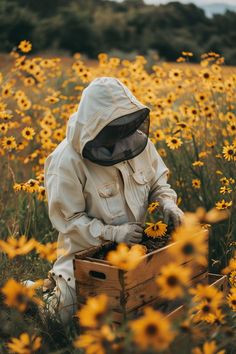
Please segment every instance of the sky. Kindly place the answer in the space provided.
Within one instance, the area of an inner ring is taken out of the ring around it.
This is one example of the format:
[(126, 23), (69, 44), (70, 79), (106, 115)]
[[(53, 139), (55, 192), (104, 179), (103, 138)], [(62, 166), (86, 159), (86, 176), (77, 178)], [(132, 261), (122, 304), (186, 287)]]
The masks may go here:
[[(195, 3), (195, 4), (200, 6), (204, 4), (204, 5), (209, 4), (223, 3), (231, 5), (236, 5), (236, 0), (176, 0), (183, 3), (191, 3), (189, 2)], [(163, 4), (166, 3), (171, 2), (171, 0), (144, 0), (147, 3)], [(173, 1), (175, 0), (172, 0)]]
[[(232, 5), (236, 5), (236, 0), (178, 0), (179, 2), (186, 3), (194, 2), (195, 4), (200, 5), (204, 4), (204, 5), (208, 4), (223, 3)], [(146, 3), (154, 3), (159, 4), (164, 3), (162, 4), (167, 3), (171, 1), (168, 0), (145, 0)]]

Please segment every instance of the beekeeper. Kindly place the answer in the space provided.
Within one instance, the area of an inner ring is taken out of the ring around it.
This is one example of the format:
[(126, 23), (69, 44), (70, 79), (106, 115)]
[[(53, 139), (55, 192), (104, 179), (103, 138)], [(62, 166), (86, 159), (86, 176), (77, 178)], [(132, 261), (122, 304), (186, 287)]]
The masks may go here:
[(70, 118), (67, 125), (66, 137), (47, 158), (45, 164), (45, 185), (48, 202), (49, 217), (53, 225), (58, 232), (58, 257), (49, 273), (50, 277), (55, 281), (55, 287), (49, 298), (51, 309), (57, 302), (59, 314), (64, 322), (68, 322), (76, 309), (75, 281), (73, 271), (73, 258), (75, 253), (89, 247), (99, 245), (105, 240), (109, 240), (119, 243), (124, 242), (130, 245), (141, 242), (143, 230), (142, 224), (145, 220), (145, 215), (149, 203), (155, 201), (159, 202), (164, 214), (165, 220), (172, 219), (175, 226), (179, 226), (183, 213), (176, 204), (177, 195), (167, 182), (168, 170), (153, 144), (148, 137), (149, 133), (150, 109), (136, 99), (127, 87), (118, 79), (111, 77), (102, 77), (94, 79), (83, 91), (78, 109)]

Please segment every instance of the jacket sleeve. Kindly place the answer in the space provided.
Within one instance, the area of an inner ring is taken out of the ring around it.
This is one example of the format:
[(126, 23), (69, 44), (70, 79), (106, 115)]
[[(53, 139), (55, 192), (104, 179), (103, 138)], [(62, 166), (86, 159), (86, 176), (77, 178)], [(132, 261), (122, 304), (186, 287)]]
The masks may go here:
[(52, 224), (60, 233), (65, 234), (72, 239), (73, 244), (86, 248), (87, 247), (100, 245), (102, 242), (101, 236), (104, 226), (101, 220), (94, 218), (90, 218), (86, 213), (86, 205), (83, 193), (83, 189), (79, 179), (75, 181), (75, 180), (66, 176), (60, 176), (53, 173), (45, 174), (45, 186), (48, 203), (48, 211), (50, 220)]
[(160, 206), (162, 209), (164, 205), (167, 201), (169, 202), (173, 202), (176, 204), (177, 199), (177, 195), (176, 193), (167, 182), (168, 178), (169, 170), (165, 164), (161, 157), (157, 151), (153, 143), (149, 141), (149, 150), (151, 161), (152, 167), (155, 171), (154, 176), (151, 181), (151, 188), (149, 194), (149, 203), (156, 201), (160, 202)]

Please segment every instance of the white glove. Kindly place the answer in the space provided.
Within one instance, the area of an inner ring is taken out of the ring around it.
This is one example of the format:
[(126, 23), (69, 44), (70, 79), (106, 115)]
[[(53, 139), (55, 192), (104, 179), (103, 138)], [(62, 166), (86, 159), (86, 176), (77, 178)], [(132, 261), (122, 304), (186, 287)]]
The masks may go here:
[(164, 199), (163, 202), (162, 206), (163, 210), (164, 221), (168, 226), (168, 224), (171, 219), (175, 228), (179, 226), (181, 223), (184, 215), (183, 211), (179, 208), (178, 207), (173, 200), (169, 199)]
[(121, 243), (123, 242), (129, 245), (131, 245), (136, 244), (141, 242), (143, 233), (143, 228), (140, 223), (136, 222), (130, 222), (125, 224), (117, 226), (109, 225), (105, 225), (102, 235), (102, 237), (106, 240), (110, 240), (114, 242)]

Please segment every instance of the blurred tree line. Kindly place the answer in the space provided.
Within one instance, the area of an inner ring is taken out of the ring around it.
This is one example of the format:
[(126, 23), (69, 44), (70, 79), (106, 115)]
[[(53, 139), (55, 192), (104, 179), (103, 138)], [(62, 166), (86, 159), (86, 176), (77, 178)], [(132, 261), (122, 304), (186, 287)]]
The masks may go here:
[(207, 18), (203, 10), (192, 4), (183, 5), (177, 2), (157, 6), (144, 4), (143, 0), (125, 0), (120, 3), (113, 1), (100, 0), (0, 0), (0, 52), (10, 51), (21, 40), (26, 39), (32, 41), (34, 52), (45, 50), (66, 50), (71, 53), (78, 52), (85, 54), (92, 59), (100, 52), (108, 52), (115, 49), (125, 53), (133, 51), (146, 55), (149, 50), (155, 50), (162, 59), (175, 60), (183, 51), (192, 51), (195, 55), (195, 60), (199, 59), (200, 54), (209, 51), (215, 51), (224, 55), (227, 64), (236, 64), (236, 50), (235, 46), (236, 38), (236, 13), (228, 11), (223, 15), (216, 15), (212, 18)]

